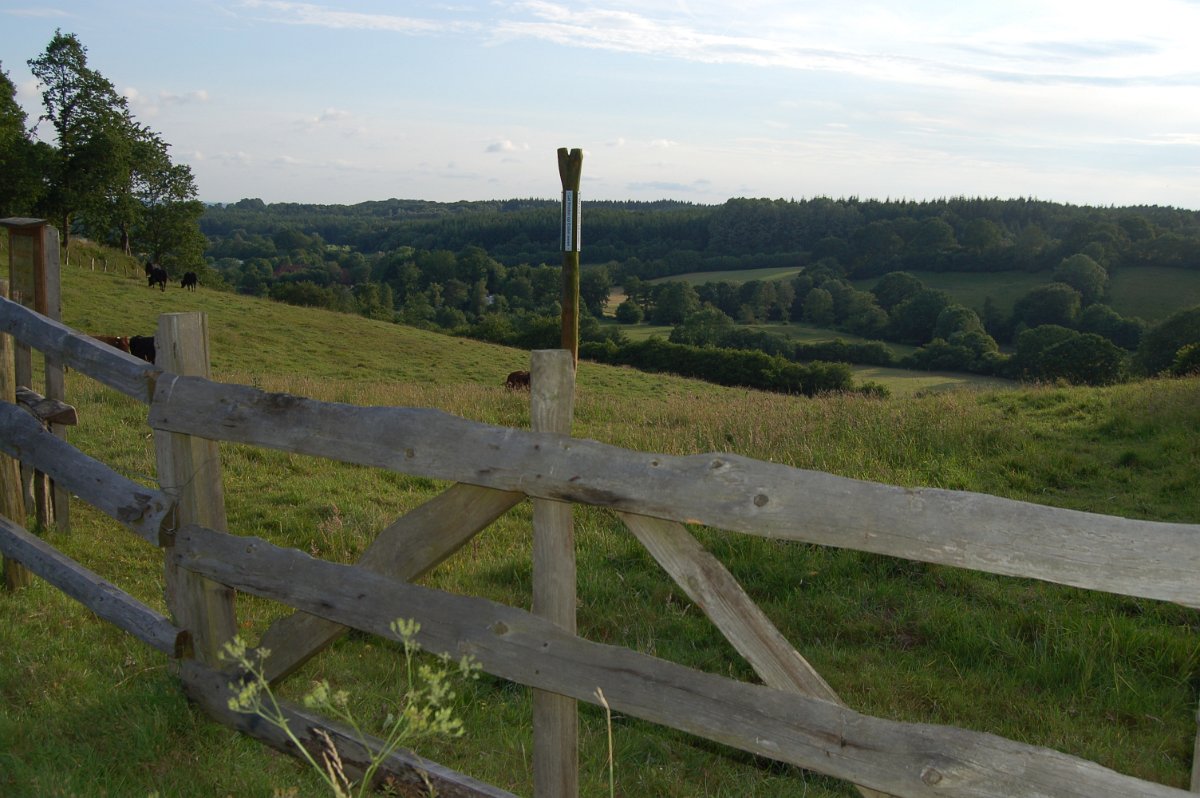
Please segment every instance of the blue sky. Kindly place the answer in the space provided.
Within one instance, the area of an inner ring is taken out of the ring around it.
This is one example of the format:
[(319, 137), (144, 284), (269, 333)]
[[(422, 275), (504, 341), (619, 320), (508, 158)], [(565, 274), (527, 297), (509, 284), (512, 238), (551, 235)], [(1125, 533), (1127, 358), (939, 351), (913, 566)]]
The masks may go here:
[(397, 197), (444, 201), (558, 196), (557, 147), (584, 149), (582, 196), (586, 199), (674, 199), (717, 204), (731, 197), (841, 197), (926, 199), (951, 196), (1028, 197), (1086, 205), (1155, 204), (1200, 209), (1200, 0), (979, 1), (849, 2), (842, 0), (597, 0), (593, 2), (433, 2), (233, 0), (0, 0), (0, 60), (33, 122), (42, 107), (26, 61), (42, 53), (57, 27), (87, 46), (89, 63), (128, 97), (135, 117), (164, 136), (175, 159), (192, 167), (201, 199), (348, 203)]

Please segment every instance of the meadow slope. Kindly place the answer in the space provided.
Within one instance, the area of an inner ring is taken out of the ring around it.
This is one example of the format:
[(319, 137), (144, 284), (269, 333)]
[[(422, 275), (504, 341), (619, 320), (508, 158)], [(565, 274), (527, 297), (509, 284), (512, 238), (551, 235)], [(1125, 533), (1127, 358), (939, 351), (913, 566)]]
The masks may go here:
[[(963, 726), (1062, 750), (1144, 778), (1187, 786), (1200, 667), (1197, 614), (1184, 608), (832, 549), (695, 530), (850, 706), (882, 717)], [(882, 401), (847, 395), (806, 400), (585, 363), (579, 369), (575, 435), (642, 450), (676, 454), (723, 451), (890, 484), (978, 491), (1064, 507), (1166, 521), (1200, 523), (1200, 380), (1159, 380), (1107, 388), (949, 392)], [(297, 765), (207, 720), (182, 699), (163, 657), (126, 638), (42, 583), (16, 595), (0, 594), (0, 793), (6, 796), (271, 795), (274, 789), (318, 796), (314, 780)], [(96, 334), (149, 334), (159, 313), (203, 310), (209, 317), (214, 378), (336, 401), (435, 407), (483, 422), (529, 427), (527, 396), (503, 390), (504, 374), (528, 364), (528, 353), (349, 316), (207, 291), (149, 290), (141, 277), (65, 268), (63, 321)], [(377, 530), (442, 487), (431, 481), (239, 446), (221, 445), (230, 528), (343, 562), (355, 559)], [(609, 513), (577, 510), (580, 635), (751, 681), (750, 670)], [(614, 722), (618, 796), (841, 796), (855, 794), (843, 783), (689, 739), (628, 718)], [(486, 678), (461, 691), (467, 737), (421, 747), (426, 756), (521, 794), (531, 794), (529, 690)], [(433, 587), (529, 606), (529, 506), (526, 502), (423, 581)], [(143, 407), (72, 372), (67, 389), (82, 418), (71, 442), (135, 479), (154, 482), (154, 455)], [(155, 607), (161, 607), (160, 555), (90, 509), (75, 504), (72, 536), (50, 534), (54, 544)], [(396, 649), (355, 633), (307, 666), (285, 688), (293, 696), (316, 677), (352, 693), (368, 726), (379, 724), (394, 700), (399, 666)], [(608, 795), (604, 728), (599, 711), (582, 709), (583, 795)], [(267, 602), (239, 596), (242, 629), (251, 639), (283, 610)]]

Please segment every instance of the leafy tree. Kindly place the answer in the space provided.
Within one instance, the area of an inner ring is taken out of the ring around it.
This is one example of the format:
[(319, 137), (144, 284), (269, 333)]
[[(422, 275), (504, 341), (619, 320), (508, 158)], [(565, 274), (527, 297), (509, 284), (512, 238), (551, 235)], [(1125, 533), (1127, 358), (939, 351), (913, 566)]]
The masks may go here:
[(1079, 333), (1047, 348), (1041, 352), (1030, 368), (1035, 378), (1048, 381), (1063, 380), (1071, 384), (1090, 385), (1107, 385), (1122, 381), (1126, 372), (1127, 356), (1121, 349), (1106, 339), (1091, 333)]
[(723, 336), (733, 329), (735, 325), (734, 320), (719, 309), (709, 305), (688, 315), (682, 323), (674, 327), (669, 337), (670, 342), (698, 346), (719, 346)]
[(1017, 337), (1016, 350), (1009, 364), (1014, 377), (1025, 379), (1040, 379), (1039, 359), (1045, 350), (1077, 335), (1075, 331), (1060, 325), (1043, 325), (1020, 332)]
[(622, 324), (636, 324), (641, 322), (644, 317), (644, 313), (641, 307), (632, 297), (629, 297), (616, 307), (615, 316), (617, 321)]
[(938, 319), (943, 310), (951, 304), (950, 296), (941, 290), (923, 289), (895, 306), (889, 314), (891, 331), (896, 340), (917, 345), (922, 345), (932, 340)]
[(655, 304), (651, 318), (655, 324), (667, 324), (672, 325), (681, 323), (691, 313), (699, 309), (700, 305), (698, 294), (693, 286), (688, 283), (680, 281), (669, 281), (656, 287), (654, 300)]
[(971, 309), (959, 304), (951, 304), (944, 308), (939, 314), (936, 321), (933, 334), (934, 338), (939, 338), (949, 341), (954, 334), (973, 331), (984, 332), (983, 325), (977, 314)]
[(607, 267), (599, 266), (582, 270), (580, 277), (580, 300), (583, 306), (595, 317), (601, 317), (608, 300), (612, 285), (612, 281)]
[(24, 215), (32, 215), (42, 192), (40, 177), (47, 148), (34, 143), (26, 127), (26, 114), (16, 100), (16, 88), (9, 78), (7, 73), (0, 69), (0, 176), (0, 217)]
[(1108, 282), (1108, 275), (1105, 269), (1092, 258), (1085, 254), (1079, 253), (1064, 259), (1053, 273), (1053, 280), (1069, 285), (1080, 293), (1082, 306), (1090, 305), (1100, 300), (1104, 293)]
[(1076, 326), (1079, 331), (1098, 334), (1126, 350), (1136, 350), (1145, 330), (1145, 323), (1140, 319), (1123, 317), (1108, 305), (1097, 303), (1084, 308), (1078, 316)]
[(1143, 337), (1136, 356), (1136, 364), (1142, 372), (1149, 375), (1155, 375), (1170, 368), (1181, 349), (1191, 344), (1200, 343), (1200, 305), (1173, 315), (1148, 330)]
[(833, 296), (829, 291), (823, 288), (813, 288), (808, 294), (804, 301), (803, 310), (803, 321), (821, 327), (827, 327), (833, 324), (835, 316)]
[(884, 274), (871, 290), (881, 308), (889, 312), (896, 306), (924, 289), (924, 285), (918, 278), (907, 272), (900, 271)]
[(1056, 282), (1035, 288), (1022, 297), (1014, 304), (1013, 317), (1014, 326), (1023, 323), (1028, 329), (1049, 324), (1071, 327), (1080, 309), (1081, 297), (1078, 291), (1070, 285)]
[(110, 179), (114, 170), (119, 171), (111, 162), (124, 154), (109, 148), (125, 117), (127, 103), (108, 80), (87, 66), (86, 49), (73, 34), (64, 34), (58, 29), (43, 54), (27, 63), (41, 85), (45, 112), (38, 120), (51, 122), (57, 141), (56, 162), (50, 176), (50, 189), (47, 202), (52, 212), (59, 220), (64, 244), (69, 244), (71, 221), (75, 214), (105, 192), (105, 179)]
[(1170, 372), (1176, 376), (1186, 376), (1200, 374), (1200, 342), (1182, 346), (1177, 353)]

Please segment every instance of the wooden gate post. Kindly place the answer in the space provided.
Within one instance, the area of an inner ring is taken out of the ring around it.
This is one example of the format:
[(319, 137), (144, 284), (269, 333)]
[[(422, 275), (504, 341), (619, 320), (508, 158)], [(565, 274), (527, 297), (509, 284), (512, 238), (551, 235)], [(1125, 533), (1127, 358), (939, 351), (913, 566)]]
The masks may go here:
[[(533, 612), (571, 633), (576, 634), (576, 561), (571, 503), (533, 499)], [(576, 700), (547, 691), (533, 690), (534, 798), (574, 798), (578, 793), (578, 726)], [(575, 363), (571, 352), (564, 350), (539, 350), (532, 353), (531, 376), (531, 418), (533, 431), (570, 434), (573, 416)]]
[[(220, 531), (227, 531), (218, 444), (213, 441), (182, 434), (154, 431), (159, 487), (178, 501), (174, 529), (187, 524), (196, 524)], [(223, 644), (237, 633), (233, 589), (172, 564), (172, 543), (165, 550), (165, 591), (167, 604), (178, 625), (191, 634), (195, 657), (203, 663), (215, 666)], [(163, 369), (165, 380), (171, 375), (211, 377), (206, 314), (200, 313), (179, 313), (160, 315), (156, 338), (156, 364)]]
[[(26, 523), (26, 514), (19, 461), (0, 453), (0, 513), (22, 528)], [(15, 403), (15, 391), (16, 387), (13, 340), (9, 335), (0, 333), (0, 401)], [(7, 590), (12, 591), (28, 585), (32, 580), (32, 573), (18, 562), (4, 557), (2, 565), (4, 585)], [(8, 298), (8, 282), (0, 278), (0, 296)]]

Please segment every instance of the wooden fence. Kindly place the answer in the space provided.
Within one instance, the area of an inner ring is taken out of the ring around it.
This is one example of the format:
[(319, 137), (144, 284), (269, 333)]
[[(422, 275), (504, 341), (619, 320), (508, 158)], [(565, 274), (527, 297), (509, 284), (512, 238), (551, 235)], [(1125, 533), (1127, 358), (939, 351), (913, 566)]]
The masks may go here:
[[(0, 402), (0, 450), (35, 467), (164, 551), (169, 620), (63, 556), (11, 520), (0, 519), (0, 549), (126, 631), (179, 661), (184, 690), (215, 718), (287, 751), (286, 739), (226, 707), (229, 675), (218, 670), (214, 652), (236, 629), (234, 590), (282, 601), (298, 611), (269, 628), (261, 642), (273, 652), (266, 665), (272, 680), (285, 677), (349, 627), (395, 639), (389, 625), (399, 614), (422, 622), (418, 640), (427, 650), (473, 655), (490, 674), (535, 688), (535, 796), (572, 795), (576, 789), (574, 700), (596, 703), (598, 687), (614, 710), (854, 783), (865, 796), (1164, 796), (1190, 793), (1120, 774), (1080, 758), (974, 731), (876, 718), (848, 708), (682, 524), (691, 523), (778, 539), (836, 546), (1200, 607), (1200, 526), (1142, 521), (1053, 508), (973, 493), (893, 487), (722, 454), (665, 457), (568, 436), (573, 378), (569, 352), (534, 352), (533, 431), (486, 425), (424, 408), (357, 407), (215, 382), (208, 377), (205, 320), (199, 313), (163, 316), (158, 329), (159, 365), (151, 366), (17, 305), (0, 300), (0, 332), (148, 405), (148, 423), (155, 433), (160, 491), (132, 482), (53, 436), (14, 405)], [(216, 441), (231, 441), (455, 482), (453, 487), (383, 529), (356, 565), (337, 564), (226, 531)], [(571, 502), (610, 508), (751, 664), (763, 685), (737, 681), (575, 636)], [(527, 496), (534, 500), (534, 612), (411, 584)], [(423, 795), (426, 773), (441, 796), (507, 794), (404, 752), (393, 756), (384, 771)], [(317, 747), (316, 729), (331, 733), (352, 773), (366, 754), (344, 729), (291, 705), (287, 709), (305, 744)]]

